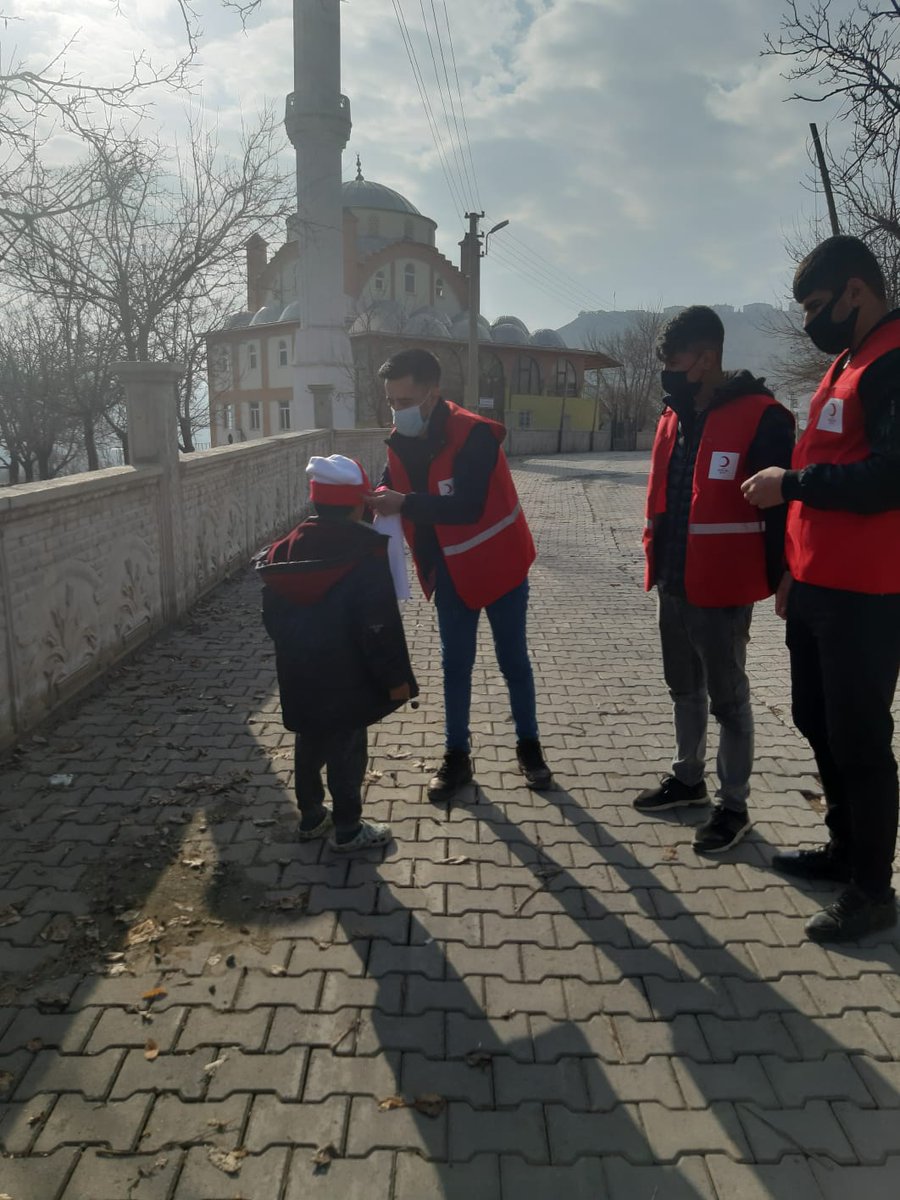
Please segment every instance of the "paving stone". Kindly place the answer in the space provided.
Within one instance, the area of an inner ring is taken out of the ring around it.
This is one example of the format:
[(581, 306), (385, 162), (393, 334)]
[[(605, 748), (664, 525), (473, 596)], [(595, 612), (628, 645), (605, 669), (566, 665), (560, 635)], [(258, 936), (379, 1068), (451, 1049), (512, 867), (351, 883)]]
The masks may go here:
[(112, 1089), (111, 1099), (120, 1100), (141, 1092), (163, 1093), (168, 1092), (178, 1093), (184, 1100), (200, 1100), (204, 1095), (210, 1079), (203, 1069), (209, 1062), (215, 1060), (215, 1052), (200, 1049), (187, 1053), (160, 1053), (157, 1058), (148, 1061), (144, 1049), (136, 1049), (127, 1053)]
[(522, 1064), (508, 1057), (496, 1056), (493, 1060), (493, 1072), (498, 1106), (509, 1107), (528, 1101), (543, 1103), (557, 1102), (567, 1105), (574, 1110), (586, 1110), (589, 1106), (585, 1064), (578, 1058), (560, 1059), (551, 1065)]
[(318, 1102), (331, 1096), (352, 1093), (367, 1095), (380, 1099), (400, 1091), (400, 1054), (395, 1051), (362, 1057), (337, 1056), (328, 1049), (317, 1049), (312, 1051), (303, 1096), (305, 1102)]
[(734, 1107), (724, 1103), (712, 1103), (704, 1110), (686, 1110), (679, 1113), (677, 1120), (673, 1120), (671, 1111), (656, 1103), (641, 1103), (640, 1110), (649, 1148), (654, 1158), (661, 1162), (673, 1162), (686, 1154), (708, 1154), (720, 1151), (734, 1158), (748, 1157), (749, 1149)]
[[(429, 1057), (441, 1057), (444, 1052), (445, 1039), (444, 1030), (444, 1014), (439, 1012), (427, 1012), (417, 1016), (396, 1016), (374, 1010), (361, 1014), (357, 1043), (357, 1054), (362, 1055), (373, 1054), (383, 1050), (411, 1050), (420, 1052)], [(453, 1020), (458, 1014), (447, 1014), (447, 1020)]]
[(501, 1200), (501, 1184), (499, 1160), (495, 1154), (482, 1154), (465, 1163), (430, 1163), (414, 1154), (400, 1153), (397, 1157), (397, 1169), (393, 1200), (474, 1200)]
[[(380, 1111), (377, 1099), (372, 1097), (354, 1097), (350, 1109), (347, 1143), (347, 1154), (353, 1157), (366, 1155), (373, 1149), (395, 1148), (416, 1150), (429, 1159), (447, 1160), (448, 1109), (433, 1117), (426, 1116), (409, 1107)], [(473, 1148), (461, 1157), (466, 1157), (475, 1152)]]
[(887, 1157), (900, 1153), (900, 1122), (894, 1109), (880, 1111), (861, 1107), (845, 1101), (837, 1101), (830, 1106), (845, 1132), (859, 1162), (863, 1164), (875, 1164), (883, 1162)]
[[(63, 1194), (64, 1200), (124, 1200), (167, 1200), (182, 1163), (182, 1155), (179, 1151), (154, 1154), (135, 1154), (124, 1156), (110, 1156), (89, 1148), (81, 1156), (77, 1166)], [(19, 1193), (13, 1192), (12, 1196), (19, 1200)], [(23, 1193), (22, 1200), (28, 1200)]]
[[(204, 1006), (187, 1009), (187, 1017), (177, 1040), (178, 1052), (188, 1051), (203, 1046), (229, 1047), (238, 1046), (247, 1051), (258, 1051), (263, 1048), (272, 1014), (289, 1013), (293, 1019), (302, 1020), (302, 1014), (298, 1014), (295, 1009), (259, 1007), (246, 1012), (223, 1012)], [(154, 1025), (146, 1027), (148, 1032), (162, 1048), (164, 1044), (157, 1035), (156, 1028), (160, 1018), (154, 1017)]]
[(401, 1086), (399, 1090), (404, 1096), (411, 1097), (426, 1094), (439, 1094), (447, 1100), (463, 1100), (475, 1109), (492, 1107), (495, 1089), (492, 1082), (499, 1059), (493, 1061), (493, 1074), (490, 1062), (484, 1066), (473, 1066), (466, 1062), (445, 1062), (429, 1059), (420, 1054), (408, 1053), (403, 1055), (400, 1077)]
[(562, 1105), (550, 1104), (545, 1107), (551, 1158), (555, 1164), (572, 1164), (584, 1157), (593, 1155), (624, 1154), (631, 1162), (650, 1162), (652, 1158), (644, 1133), (637, 1105), (622, 1104), (611, 1110), (595, 1113), (577, 1113)]
[[(233, 1007), (240, 1012), (260, 1007), (291, 1004), (300, 1009), (311, 1011), (315, 1009), (322, 986), (323, 974), (316, 970), (298, 977), (272, 977), (257, 970), (247, 974)], [(350, 977), (333, 973), (334, 977), (349, 981)], [(206, 1003), (202, 997), (198, 995), (197, 1003)], [(365, 982), (357, 980), (353, 983)]]
[(772, 1056), (763, 1056), (761, 1061), (782, 1103), (787, 1107), (797, 1107), (813, 1099), (847, 1099), (864, 1107), (873, 1105), (874, 1101), (850, 1059), (844, 1054), (835, 1053), (813, 1062), (786, 1062)]
[(840, 1017), (810, 1017), (785, 1012), (780, 1018), (805, 1060), (820, 1058), (837, 1051), (860, 1052), (872, 1058), (888, 1058), (888, 1053), (884, 1043), (876, 1031), (872, 1019), (883, 1014), (847, 1011)]
[[(224, 1101), (210, 1102), (185, 1101), (173, 1094), (163, 1094), (156, 1099), (140, 1139), (141, 1149), (149, 1151), (164, 1150), (169, 1147), (185, 1146), (196, 1143), (213, 1145), (232, 1150), (237, 1145), (250, 1102), (250, 1096), (233, 1096)], [(146, 1100), (150, 1098), (138, 1096), (134, 1100)], [(118, 1102), (126, 1104), (132, 1101)]]
[[(674, 1166), (645, 1166), (632, 1164), (615, 1154), (603, 1159), (609, 1200), (650, 1200), (655, 1196), (662, 1200), (718, 1200), (711, 1182), (703, 1158), (686, 1155)], [(722, 1193), (729, 1200), (733, 1199), (728, 1193)]]
[(282, 1100), (270, 1094), (260, 1094), (253, 1098), (244, 1146), (254, 1153), (260, 1153), (269, 1147), (283, 1145), (317, 1147), (333, 1143), (340, 1153), (344, 1152), (344, 1131), (349, 1103), (346, 1097), (332, 1097), (320, 1103), (305, 1103)]
[(235, 1049), (219, 1051), (217, 1057), (210, 1057), (210, 1062), (221, 1062), (220, 1066), (208, 1072), (209, 1083), (206, 1095), (209, 1100), (221, 1099), (237, 1092), (273, 1092), (284, 1100), (299, 1099), (307, 1057), (306, 1048), (295, 1047), (278, 1054), (247, 1054)]
[(773, 1053), (784, 1059), (798, 1058), (797, 1046), (789, 1031), (789, 1022), (795, 1019), (797, 1027), (804, 1028), (808, 1018), (792, 1013), (764, 1013), (750, 1019), (724, 1018), (702, 1013), (698, 1018), (700, 1030), (711, 1051), (713, 1059), (720, 1062), (731, 1062), (743, 1054)]
[(284, 1200), (334, 1200), (335, 1196), (343, 1200), (391, 1200), (392, 1156), (390, 1152), (375, 1152), (364, 1159), (337, 1159), (324, 1171), (318, 1171), (311, 1162), (311, 1155), (308, 1150), (298, 1150), (293, 1153), (287, 1172), (287, 1183)]
[[(63, 1145), (107, 1145), (112, 1151), (128, 1151), (136, 1148), (138, 1136), (150, 1106), (150, 1096), (135, 1096), (125, 1100), (106, 1103), (90, 1101), (79, 1095), (69, 1094), (60, 1096), (42, 1127), (34, 1146), (36, 1153), (48, 1153)], [(29, 1108), (32, 1113), (41, 1107), (41, 1097), (36, 1097)]]
[(814, 1101), (801, 1108), (789, 1109), (762, 1110), (750, 1105), (742, 1104), (737, 1107), (740, 1121), (752, 1150), (751, 1159), (757, 1162), (776, 1162), (800, 1149), (808, 1156), (818, 1155), (829, 1162), (842, 1163), (855, 1161), (856, 1155), (830, 1106), (823, 1101)]
[[(736, 1163), (722, 1155), (709, 1155), (706, 1160), (706, 1166), (720, 1196), (735, 1200), (821, 1200), (822, 1195), (810, 1164), (805, 1158), (798, 1156), (787, 1156), (778, 1163), (773, 1165)], [(858, 1193), (870, 1200), (870, 1193)]]
[(26, 1101), (41, 1093), (79, 1093), (87, 1099), (99, 1100), (107, 1095), (123, 1057), (123, 1051), (112, 1050), (96, 1055), (62, 1055), (53, 1050), (42, 1050), (36, 1054), (26, 1074), (15, 1091), (15, 1100)]
[(812, 1162), (812, 1170), (817, 1183), (825, 1200), (845, 1200), (849, 1196), (857, 1196), (866, 1200), (895, 1200), (900, 1188), (900, 1156), (890, 1156), (880, 1166), (843, 1166), (837, 1169), (826, 1163)]
[(288, 1162), (289, 1150), (285, 1148), (274, 1148), (257, 1155), (251, 1154), (241, 1160), (239, 1173), (232, 1178), (225, 1176), (209, 1159), (208, 1148), (195, 1147), (188, 1150), (184, 1167), (175, 1194), (175, 1200), (221, 1200), (225, 1187), (234, 1195), (253, 1196), (278, 1195)]
[[(655, 1100), (671, 1109), (683, 1108), (685, 1104), (684, 1096), (673, 1071), (673, 1065), (678, 1066), (680, 1061), (658, 1056), (654, 1056), (641, 1063), (617, 1064), (602, 1064), (589, 1060), (585, 1063), (590, 1099), (590, 1107), (595, 1110), (613, 1109), (618, 1103)], [(572, 1108), (576, 1107), (571, 1099), (567, 1101)], [(696, 1068), (697, 1064), (690, 1064), (692, 1070)]]
[(77, 1156), (77, 1150), (66, 1147), (44, 1157), (8, 1157), (0, 1154), (0, 1184), (14, 1200), (56, 1200), (62, 1190), (64, 1182)]
[[(567, 1013), (570, 1017), (579, 1021), (601, 1013), (630, 1015), (638, 1019), (650, 1019), (652, 1015), (643, 983), (630, 980), (623, 980), (617, 983), (587, 984), (580, 980), (562, 980)], [(532, 1009), (538, 1012), (546, 1012), (550, 1015), (558, 1015), (550, 1007)], [(542, 988), (555, 981), (547, 980)]]
[[(503, 1195), (511, 1200), (548, 1200), (552, 1197), (564, 1197), (568, 1200), (607, 1200), (608, 1194), (601, 1158), (584, 1158), (574, 1165), (566, 1166), (537, 1166), (518, 1157), (505, 1155), (500, 1160)], [(465, 1199), (460, 1192), (461, 1200)]]
[(451, 1161), (462, 1161), (479, 1152), (491, 1152), (516, 1154), (533, 1163), (549, 1163), (549, 1154), (544, 1117), (540, 1104), (524, 1103), (509, 1111), (484, 1112), (459, 1103), (451, 1103), (449, 1107), (449, 1152)]
[[(481, 1017), (472, 1017), (459, 1013), (448, 1013), (446, 1017), (447, 1057), (453, 1059), (462, 1058), (474, 1051), (496, 1054), (507, 1054), (519, 1061), (530, 1062), (535, 1059), (528, 1017), (520, 1012), (507, 1017), (499, 1017), (493, 1020)], [(426, 1056), (433, 1057), (425, 1050)]]
[(612, 1023), (616, 1042), (621, 1052), (621, 1058), (627, 1062), (641, 1062), (653, 1055), (677, 1055), (686, 1057), (698, 1062), (710, 1060), (710, 1052), (702, 1033), (698, 1018), (692, 1015), (681, 1014), (666, 1022), (639, 1020), (625, 1014), (612, 1016)]

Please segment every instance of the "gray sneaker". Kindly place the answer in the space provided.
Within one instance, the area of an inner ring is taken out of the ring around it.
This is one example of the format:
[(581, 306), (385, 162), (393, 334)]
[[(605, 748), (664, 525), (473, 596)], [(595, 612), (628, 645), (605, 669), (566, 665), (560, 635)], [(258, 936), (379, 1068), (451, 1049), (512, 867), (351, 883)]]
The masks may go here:
[(340, 854), (349, 854), (361, 852), (390, 844), (393, 835), (390, 827), (387, 823), (372, 821), (362, 821), (356, 835), (347, 842), (338, 842), (336, 836), (329, 837), (328, 846), (334, 852)]

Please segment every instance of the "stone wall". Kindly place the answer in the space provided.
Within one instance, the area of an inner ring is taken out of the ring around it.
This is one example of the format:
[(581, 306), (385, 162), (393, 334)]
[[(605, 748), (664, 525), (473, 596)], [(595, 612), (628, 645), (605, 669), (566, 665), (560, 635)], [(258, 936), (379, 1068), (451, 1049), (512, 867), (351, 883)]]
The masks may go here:
[(385, 461), (384, 430), (319, 430), (230, 446), (185, 456), (155, 456), (144, 445), (144, 464), (0, 490), (0, 750), (11, 744), (166, 623), (183, 615), (200, 596), (249, 559), (255, 551), (302, 519), (307, 507), (306, 463), (312, 454), (343, 453), (360, 460), (376, 484)]

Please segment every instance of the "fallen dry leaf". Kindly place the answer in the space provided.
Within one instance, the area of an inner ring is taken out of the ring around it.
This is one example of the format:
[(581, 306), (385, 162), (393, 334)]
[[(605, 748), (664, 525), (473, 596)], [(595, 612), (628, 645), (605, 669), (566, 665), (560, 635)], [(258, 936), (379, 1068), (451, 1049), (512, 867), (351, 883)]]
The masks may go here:
[(353, 1033), (359, 1030), (361, 1023), (361, 1019), (357, 1017), (353, 1020), (343, 1032), (329, 1045), (332, 1052), (336, 1052), (343, 1042)]
[(151, 1002), (169, 995), (167, 989), (163, 987), (155, 987), (142, 994), (142, 999)]
[(211, 1076), (223, 1065), (227, 1062), (228, 1058), (227, 1054), (207, 1064), (203, 1068), (203, 1072)]
[(372, 783), (377, 782), (383, 777), (383, 772), (375, 770), (370, 770), (365, 773), (364, 778), (366, 782)]
[(206, 865), (206, 861), (202, 858), (186, 858), (181, 860), (181, 865), (182, 865), (195, 870), (202, 870)]
[(249, 1152), (244, 1149), (237, 1149), (227, 1152), (218, 1148), (209, 1148), (208, 1153), (209, 1161), (222, 1172), (231, 1175), (239, 1174), (244, 1159)]
[(286, 967), (279, 965), (275, 965), (270, 968), (269, 973), (271, 976), (278, 977), (282, 977), (287, 975), (287, 971)]
[(413, 1107), (420, 1113), (431, 1118), (436, 1118), (443, 1112), (446, 1107), (447, 1102), (445, 1098), (438, 1094), (423, 1094), (416, 1097), (413, 1103)]
[(164, 927), (156, 918), (150, 917), (132, 926), (126, 936), (126, 945), (131, 946), (149, 943), (158, 940), (164, 932)]
[(677, 859), (678, 855), (678, 846), (673, 845), (666, 848), (663, 852), (662, 858), (666, 861), (673, 861)]
[(18, 910), (13, 906), (6, 906), (0, 910), (0, 927), (6, 927), (18, 923), (22, 918)]
[(471, 1051), (465, 1055), (465, 1062), (471, 1067), (484, 1069), (491, 1065), (493, 1056), (489, 1052), (481, 1051)]
[(158, 1057), (160, 1053), (160, 1049), (157, 1043), (152, 1039), (148, 1039), (145, 1045), (144, 1052), (144, 1056), (147, 1061), (155, 1061)]
[(388, 751), (385, 756), (389, 759), (394, 760), (406, 759), (410, 757), (410, 751)]
[(462, 855), (452, 857), (448, 857), (437, 861), (442, 865), (462, 865), (471, 862), (470, 856)]
[(378, 1101), (377, 1106), (379, 1111), (388, 1111), (405, 1108), (409, 1107), (409, 1102), (404, 1098), (398, 1095), (394, 1095), (382, 1099)]
[(11, 1072), (5, 1071), (0, 1071), (0, 1094), (3, 1094), (11, 1089), (15, 1081), (15, 1077)]
[(34, 1038), (26, 1043), (26, 1049), (33, 1053), (41, 1050), (44, 1044), (41, 1038)]
[(57, 943), (61, 943), (68, 940), (74, 929), (72, 918), (66, 914), (61, 914), (52, 918), (39, 935), (42, 940)]
[(311, 1157), (311, 1162), (321, 1168), (327, 1168), (334, 1159), (340, 1157), (339, 1152), (333, 1144), (329, 1143), (319, 1147)]
[[(43, 1110), (40, 1112), (29, 1116), (27, 1120), (29, 1127), (33, 1128), (40, 1124), (44, 1119), (47, 1111)], [(0, 1200), (2, 1200), (1, 1196)]]

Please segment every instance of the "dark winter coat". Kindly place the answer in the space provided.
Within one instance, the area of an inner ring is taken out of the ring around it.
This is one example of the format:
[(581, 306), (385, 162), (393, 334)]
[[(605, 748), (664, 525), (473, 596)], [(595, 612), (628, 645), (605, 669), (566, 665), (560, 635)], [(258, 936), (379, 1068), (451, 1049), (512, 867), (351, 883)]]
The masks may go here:
[(389, 539), (368, 525), (348, 520), (310, 518), (254, 560), (263, 586), (263, 622), (274, 643), (284, 726), (294, 732), (316, 734), (363, 727), (375, 723), (405, 703), (388, 697), (391, 690), (408, 683), (411, 698), (418, 694), (387, 557)]

